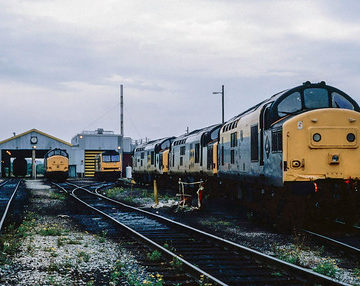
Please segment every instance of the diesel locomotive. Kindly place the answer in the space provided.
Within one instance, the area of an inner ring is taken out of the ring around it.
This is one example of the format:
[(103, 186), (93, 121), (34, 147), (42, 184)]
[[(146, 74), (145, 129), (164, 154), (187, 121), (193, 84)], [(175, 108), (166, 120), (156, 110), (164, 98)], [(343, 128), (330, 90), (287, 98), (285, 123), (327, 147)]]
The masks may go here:
[(51, 179), (51, 180), (64, 181), (68, 178), (69, 164), (69, 158), (68, 154), (65, 150), (56, 148), (49, 151), (45, 154), (44, 159), (45, 177)]
[(121, 158), (119, 152), (112, 150), (108, 151), (106, 151), (100, 154), (96, 155), (95, 160), (95, 178), (98, 180), (103, 180), (114, 181), (120, 177), (121, 175), (122, 167), (121, 162)]
[(171, 137), (150, 142), (137, 147), (134, 152), (133, 168), (135, 180), (146, 180), (167, 178), (189, 180), (202, 179), (206, 181), (208, 191), (219, 190), (228, 195), (233, 195), (259, 210), (291, 220), (306, 217), (326, 216), (332, 218), (340, 218), (350, 222), (359, 221), (360, 195), (359, 187), (360, 171), (359, 131), (360, 123), (360, 109), (358, 104), (349, 96), (342, 91), (323, 82), (317, 83), (306, 82), (301, 85), (278, 93), (234, 117), (224, 124), (213, 125), (175, 138)]

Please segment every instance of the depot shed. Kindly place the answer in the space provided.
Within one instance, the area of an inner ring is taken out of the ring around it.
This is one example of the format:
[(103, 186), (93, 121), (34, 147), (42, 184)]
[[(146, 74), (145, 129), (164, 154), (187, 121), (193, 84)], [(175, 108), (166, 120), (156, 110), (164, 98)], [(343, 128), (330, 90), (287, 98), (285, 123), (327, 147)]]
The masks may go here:
[(76, 151), (72, 144), (36, 129), (32, 129), (4, 140), (0, 142), (1, 177), (10, 177), (10, 166), (11, 158), (33, 158), (43, 159), (45, 154), (50, 150), (56, 148), (63, 149), (67, 151), (72, 161), (69, 161), (69, 173), (75, 175), (76, 173), (76, 154), (75, 156)]
[(56, 137), (36, 129), (33, 129), (11, 137), (0, 142), (0, 165), (2, 177), (11, 177), (11, 160), (17, 158), (28, 158), (28, 162), (31, 157), (33, 167), (35, 159), (43, 159), (46, 152), (52, 149), (58, 148), (66, 150), (69, 155), (69, 177), (92, 177), (94, 174), (94, 161), (95, 155), (108, 150), (115, 150), (120, 152), (122, 158), (123, 172), (125, 172), (125, 167), (131, 165), (131, 159), (132, 151), (134, 147), (131, 138), (116, 134), (112, 131), (106, 131), (100, 128), (94, 131), (84, 131), (74, 136), (71, 143), (65, 141)]

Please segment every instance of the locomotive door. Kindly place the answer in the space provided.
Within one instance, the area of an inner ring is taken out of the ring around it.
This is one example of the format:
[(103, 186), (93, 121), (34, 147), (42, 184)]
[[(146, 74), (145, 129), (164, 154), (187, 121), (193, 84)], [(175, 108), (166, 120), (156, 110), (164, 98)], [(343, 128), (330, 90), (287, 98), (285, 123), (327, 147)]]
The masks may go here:
[(207, 150), (207, 170), (211, 170), (213, 166), (213, 145), (208, 145)]

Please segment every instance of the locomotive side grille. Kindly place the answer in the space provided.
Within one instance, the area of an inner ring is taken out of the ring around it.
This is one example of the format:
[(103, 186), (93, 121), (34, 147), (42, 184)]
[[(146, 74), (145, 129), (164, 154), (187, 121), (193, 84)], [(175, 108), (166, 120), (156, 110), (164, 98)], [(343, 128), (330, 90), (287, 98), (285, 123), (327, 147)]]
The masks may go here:
[(278, 130), (272, 130), (272, 144), (271, 149), (272, 147), (272, 152), (281, 152), (282, 150), (282, 130), (280, 129), (276, 129)]

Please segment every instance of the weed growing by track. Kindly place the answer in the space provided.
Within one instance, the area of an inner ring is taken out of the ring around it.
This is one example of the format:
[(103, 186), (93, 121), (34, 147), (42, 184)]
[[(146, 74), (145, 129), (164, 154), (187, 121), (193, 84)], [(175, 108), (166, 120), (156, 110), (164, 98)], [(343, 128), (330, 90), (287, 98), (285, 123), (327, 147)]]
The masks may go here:
[(111, 281), (114, 285), (118, 285), (121, 281), (126, 280), (126, 281), (129, 285), (138, 286), (143, 285), (158, 286), (162, 286), (164, 281), (163, 280), (163, 276), (159, 274), (154, 275), (152, 274), (148, 275), (145, 279), (140, 277), (143, 277), (142, 273), (138, 273), (138, 272), (119, 260), (117, 260), (110, 275), (111, 279)]
[(151, 261), (157, 261), (161, 260), (162, 256), (162, 255), (159, 251), (155, 250), (151, 253), (147, 253), (147, 258)]
[(16, 254), (19, 250), (21, 246), (21, 239), (29, 236), (33, 234), (33, 229), (35, 225), (35, 214), (30, 212), (25, 214), (24, 220), (20, 226), (16, 229), (15, 225), (9, 225), (6, 229), (5, 233), (0, 236), (0, 265), (11, 264), (11, 257)]
[(62, 193), (57, 193), (54, 192), (50, 193), (50, 198), (53, 199), (62, 200), (62, 201), (66, 199), (66, 195)]
[(337, 273), (337, 269), (336, 262), (333, 260), (327, 260), (322, 263), (318, 264), (313, 270), (318, 273), (334, 278), (336, 277)]

